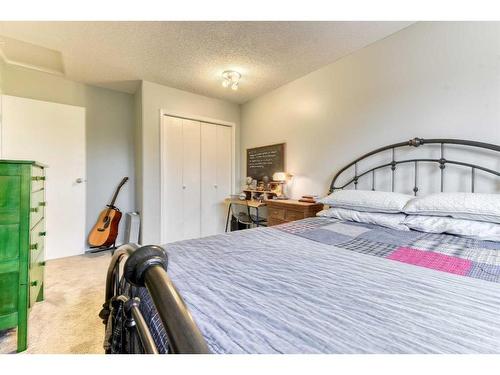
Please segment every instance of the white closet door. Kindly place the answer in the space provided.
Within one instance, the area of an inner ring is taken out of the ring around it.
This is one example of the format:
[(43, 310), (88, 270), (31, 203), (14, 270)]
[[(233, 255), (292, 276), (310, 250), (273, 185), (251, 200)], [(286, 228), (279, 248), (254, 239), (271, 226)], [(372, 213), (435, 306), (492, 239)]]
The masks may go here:
[(217, 233), (218, 229), (218, 211), (217, 202), (218, 198), (217, 189), (217, 125), (205, 123), (201, 123), (201, 236), (209, 236)]
[(201, 157), (200, 150), (201, 146), (200, 139), (200, 122), (189, 120), (182, 120), (183, 126), (182, 148), (183, 188), (184, 192), (183, 197), (183, 210), (177, 213), (183, 216), (183, 239), (198, 238), (201, 234), (201, 178)]
[(163, 157), (162, 192), (163, 219), (162, 226), (163, 237), (166, 242), (178, 241), (183, 239), (183, 196), (184, 192), (182, 188), (183, 184), (183, 127), (182, 120), (178, 118), (163, 116), (163, 137), (162, 142), (165, 152), (161, 153)]
[(216, 154), (216, 197), (214, 209), (216, 226), (216, 233), (223, 233), (225, 229), (225, 225), (226, 207), (224, 203), (224, 199), (230, 196), (232, 189), (231, 190), (232, 180), (232, 129), (227, 126), (216, 126), (217, 137)]

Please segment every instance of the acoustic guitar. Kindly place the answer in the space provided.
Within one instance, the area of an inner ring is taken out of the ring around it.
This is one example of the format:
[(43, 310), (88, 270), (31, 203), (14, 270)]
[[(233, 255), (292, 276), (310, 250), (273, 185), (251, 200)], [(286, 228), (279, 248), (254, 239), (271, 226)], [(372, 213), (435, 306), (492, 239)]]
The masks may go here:
[(102, 248), (114, 245), (118, 234), (118, 227), (122, 214), (119, 209), (115, 206), (115, 202), (122, 186), (128, 181), (128, 177), (124, 177), (117, 188), (110, 203), (106, 209), (102, 210), (95, 225), (91, 231), (88, 238), (88, 242), (91, 247), (100, 247)]

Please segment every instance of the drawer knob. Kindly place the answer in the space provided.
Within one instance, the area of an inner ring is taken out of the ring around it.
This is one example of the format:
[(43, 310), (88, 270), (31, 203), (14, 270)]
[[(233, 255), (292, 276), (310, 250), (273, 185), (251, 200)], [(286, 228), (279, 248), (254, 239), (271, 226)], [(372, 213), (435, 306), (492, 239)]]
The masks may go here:
[(38, 285), (38, 281), (36, 279), (35, 281), (31, 281), (30, 285), (33, 286), (37, 286)]
[(33, 179), (31, 180), (36, 181), (45, 181), (45, 176), (36, 176), (31, 178)]
[(45, 266), (46, 264), (46, 262), (44, 261), (42, 261), (40, 262), (39, 263), (40, 266)]
[(34, 213), (38, 212), (38, 207), (34, 207), (29, 210)]
[(46, 232), (44, 231), (40, 232), (39, 231), (39, 236), (43, 237), (46, 236)]
[(41, 202), (39, 202), (39, 206), (44, 207), (46, 206), (47, 202), (43, 201)]
[(38, 249), (38, 245), (36, 242), (35, 244), (31, 244), (30, 246), (30, 250), (34, 250)]

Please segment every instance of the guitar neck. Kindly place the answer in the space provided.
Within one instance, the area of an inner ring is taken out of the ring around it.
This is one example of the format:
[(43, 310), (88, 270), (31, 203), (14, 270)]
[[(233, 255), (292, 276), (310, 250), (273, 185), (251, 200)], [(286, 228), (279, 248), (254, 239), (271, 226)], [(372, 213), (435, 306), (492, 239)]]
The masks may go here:
[(110, 207), (114, 207), (116, 200), (120, 191), (122, 187), (126, 182), (128, 179), (128, 177), (124, 177), (123, 179), (117, 188), (109, 205)]

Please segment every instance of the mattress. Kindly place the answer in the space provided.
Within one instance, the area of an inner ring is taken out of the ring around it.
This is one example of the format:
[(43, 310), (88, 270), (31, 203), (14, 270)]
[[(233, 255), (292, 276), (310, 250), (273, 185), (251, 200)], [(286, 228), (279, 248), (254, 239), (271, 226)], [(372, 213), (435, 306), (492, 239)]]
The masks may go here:
[[(377, 226), (317, 217), (268, 228), (258, 228), (164, 245), (169, 257), (169, 274), (187, 304), (211, 351), (215, 353), (500, 353), (500, 243), (474, 240), (450, 235), (431, 234), (414, 231), (398, 231)], [(147, 290), (140, 287), (141, 308), (160, 352), (167, 352), (168, 346), (165, 332)]]

